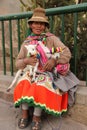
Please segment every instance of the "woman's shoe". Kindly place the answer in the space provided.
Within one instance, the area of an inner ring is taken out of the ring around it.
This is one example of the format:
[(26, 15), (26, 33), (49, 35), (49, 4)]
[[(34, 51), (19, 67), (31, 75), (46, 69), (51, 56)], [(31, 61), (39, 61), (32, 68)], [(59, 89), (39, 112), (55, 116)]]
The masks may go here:
[(31, 128), (31, 130), (41, 130), (41, 121), (32, 121)]
[(19, 119), (18, 123), (18, 127), (21, 129), (23, 129), (27, 127), (29, 123), (29, 119), (25, 118), (27, 119), (22, 118), (20, 119)]

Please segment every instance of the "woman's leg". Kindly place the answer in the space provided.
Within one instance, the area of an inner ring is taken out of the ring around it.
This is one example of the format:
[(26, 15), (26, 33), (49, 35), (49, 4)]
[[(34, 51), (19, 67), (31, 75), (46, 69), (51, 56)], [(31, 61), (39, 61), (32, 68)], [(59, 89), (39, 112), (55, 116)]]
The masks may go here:
[(34, 108), (33, 119), (31, 127), (31, 130), (40, 130), (41, 128), (41, 117), (40, 119), (42, 110), (40, 108), (36, 107)]
[(29, 108), (27, 103), (23, 103), (21, 106), (22, 110), (22, 118), (27, 119), (28, 117), (28, 112)]
[(33, 119), (35, 121), (40, 121), (40, 120), (42, 109), (38, 107), (36, 107), (34, 108)]
[(29, 122), (28, 115), (28, 108), (29, 108), (27, 103), (24, 103), (21, 105), (22, 109), (22, 116), (19, 120), (18, 123), (19, 128), (22, 129), (26, 128), (27, 127)]

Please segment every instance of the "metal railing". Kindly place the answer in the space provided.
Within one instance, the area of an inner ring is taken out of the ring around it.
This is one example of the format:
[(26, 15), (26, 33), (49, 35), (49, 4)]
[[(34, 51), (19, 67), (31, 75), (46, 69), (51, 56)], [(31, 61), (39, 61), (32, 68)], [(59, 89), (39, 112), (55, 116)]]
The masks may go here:
[[(13, 53), (13, 41), (12, 36), (15, 34), (12, 34), (13, 29), (14, 27), (12, 26), (12, 22), (15, 21), (16, 21), (17, 38), (18, 46), (17, 45), (18, 52), (19, 52), (21, 44), (21, 29), (20, 22), (22, 19), (26, 19), (27, 22), (27, 19), (31, 17), (32, 13), (32, 11), (30, 11), (28, 12), (18, 14), (14, 14), (10, 15), (0, 16), (0, 21), (1, 25), (0, 29), (2, 37), (1, 40), (2, 38), (2, 52), (3, 60), (2, 58), (3, 64), (3, 71), (5, 76), (7, 71), (6, 68), (6, 54), (7, 54), (6, 50), (6, 46), (5, 29), (5, 22), (8, 21), (9, 38), (9, 49), (10, 53), (9, 51), (10, 63), (10, 71), (12, 76), (14, 74), (14, 70)], [(64, 29), (65, 25), (64, 16), (67, 14), (73, 14), (74, 20), (74, 24), (73, 28), (74, 32), (73, 36), (74, 38), (74, 50), (73, 54), (74, 58), (73, 63), (74, 61), (74, 72), (76, 75), (77, 55), (77, 34), (78, 18), (78, 13), (85, 12), (87, 12), (87, 3), (83, 3), (83, 4), (74, 5), (59, 7), (46, 9), (46, 14), (50, 19), (50, 31), (53, 32), (53, 25), (54, 23), (53, 18), (54, 16), (58, 16), (61, 15), (61, 39), (64, 43), (65, 39), (65, 34), (64, 36), (65, 31)], [(87, 83), (87, 68), (85, 68), (86, 72), (86, 76), (85, 77)], [(26, 31), (25, 34), (27, 33)]]

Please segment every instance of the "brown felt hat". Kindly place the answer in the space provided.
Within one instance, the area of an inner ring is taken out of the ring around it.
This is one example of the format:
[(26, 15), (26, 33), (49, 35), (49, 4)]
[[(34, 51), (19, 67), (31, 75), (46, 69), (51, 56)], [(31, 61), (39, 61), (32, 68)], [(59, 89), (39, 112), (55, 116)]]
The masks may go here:
[(41, 8), (42, 7), (39, 7), (35, 8), (35, 9), (32, 16), (28, 21), (29, 25), (31, 22), (42, 22), (46, 23), (46, 26), (49, 26), (48, 17), (47, 19), (45, 9)]

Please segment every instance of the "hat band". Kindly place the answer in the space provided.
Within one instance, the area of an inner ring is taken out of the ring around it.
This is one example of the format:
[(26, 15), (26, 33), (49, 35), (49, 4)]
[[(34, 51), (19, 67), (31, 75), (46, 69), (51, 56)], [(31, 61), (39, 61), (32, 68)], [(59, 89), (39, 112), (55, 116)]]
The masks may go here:
[(40, 17), (34, 16), (36, 17), (32, 17), (29, 21), (32, 21), (36, 19), (37, 21), (37, 19), (45, 21), (44, 20), (46, 21), (44, 22), (48, 22), (47, 19), (43, 18), (44, 17)]
[(34, 16), (36, 17), (32, 17), (33, 20), (33, 18), (45, 20), (44, 19), (47, 21), (45, 18), (41, 17), (40, 17)]

